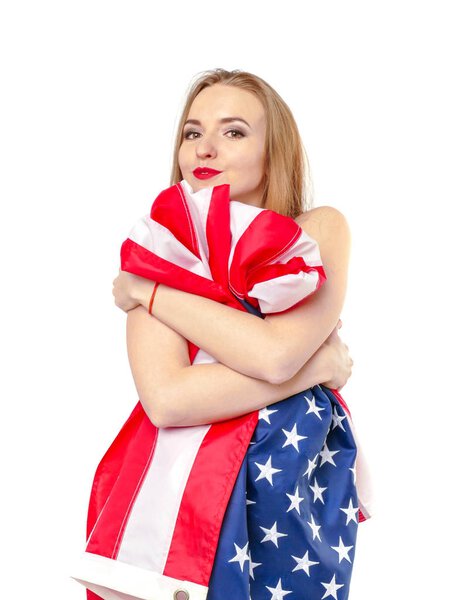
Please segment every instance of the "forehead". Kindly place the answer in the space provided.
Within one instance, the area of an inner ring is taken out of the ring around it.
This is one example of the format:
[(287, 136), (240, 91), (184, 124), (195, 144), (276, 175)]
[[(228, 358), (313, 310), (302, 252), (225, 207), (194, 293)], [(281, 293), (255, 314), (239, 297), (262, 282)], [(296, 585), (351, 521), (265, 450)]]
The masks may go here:
[(220, 84), (215, 85), (205, 88), (197, 95), (192, 104), (189, 111), (188, 118), (197, 119), (201, 121), (206, 120), (217, 120), (225, 117), (236, 116), (242, 117), (252, 125), (260, 125), (265, 119), (265, 111), (263, 106), (259, 99), (251, 92), (232, 86)]

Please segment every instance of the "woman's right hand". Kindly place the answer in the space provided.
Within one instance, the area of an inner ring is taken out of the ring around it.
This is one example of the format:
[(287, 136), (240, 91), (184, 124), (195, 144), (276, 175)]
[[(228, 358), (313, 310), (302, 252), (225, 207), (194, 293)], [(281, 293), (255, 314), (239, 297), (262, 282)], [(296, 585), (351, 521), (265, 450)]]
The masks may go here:
[(322, 345), (319, 350), (326, 353), (328, 362), (332, 375), (329, 380), (320, 383), (329, 388), (339, 390), (345, 385), (352, 373), (353, 361), (350, 356), (348, 347), (339, 337), (338, 331), (342, 325), (340, 318), (335, 328)]

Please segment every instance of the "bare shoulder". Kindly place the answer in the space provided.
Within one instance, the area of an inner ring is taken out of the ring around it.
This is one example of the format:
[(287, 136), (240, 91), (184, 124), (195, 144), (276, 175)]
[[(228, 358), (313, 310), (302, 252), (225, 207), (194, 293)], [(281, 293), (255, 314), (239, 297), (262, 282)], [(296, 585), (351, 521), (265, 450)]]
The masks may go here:
[(329, 238), (335, 233), (345, 240), (350, 240), (350, 230), (347, 219), (341, 211), (334, 207), (328, 206), (324, 206), (316, 207), (297, 216), (295, 220), (305, 232), (319, 242), (323, 239)]
[(304, 224), (308, 222), (339, 222), (346, 221), (346, 217), (341, 211), (334, 207), (326, 205), (324, 206), (316, 207), (299, 215), (294, 220), (300, 225)]

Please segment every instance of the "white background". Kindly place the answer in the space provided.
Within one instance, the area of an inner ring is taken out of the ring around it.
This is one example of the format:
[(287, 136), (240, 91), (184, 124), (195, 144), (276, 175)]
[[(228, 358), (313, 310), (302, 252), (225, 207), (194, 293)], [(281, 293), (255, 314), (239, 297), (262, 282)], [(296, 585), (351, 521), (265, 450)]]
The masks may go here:
[(119, 264), (119, 248), (136, 219), (147, 212), (152, 199), (169, 184), (173, 136), (187, 86), (197, 72), (214, 67), (246, 69), (264, 78), (282, 95), (295, 114), (312, 168), (316, 206), (333, 205), (347, 216), (353, 239), (349, 285), (341, 332), (355, 362), (354, 375), (342, 392), (351, 408), (374, 476), (377, 500), (375, 518), (360, 526), (350, 600), (445, 597), (451, 592), (447, 545), (453, 534), (448, 488), (451, 476), (452, 333), (452, 245), (453, 159), (452, 22), (448, 15), (449, 2), (279, 1), (156, 3), (140, 1), (24, 1), (3, 2), (0, 9), (1, 103), (0, 119), (2, 304), (0, 317), (2, 352), (1, 403), (1, 541), (2, 589), (12, 589), (7, 598), (85, 599), (84, 588), (69, 578), (70, 561), (84, 549), (86, 509), (95, 467), (138, 399), (127, 362), (124, 313), (114, 306), (111, 289)]

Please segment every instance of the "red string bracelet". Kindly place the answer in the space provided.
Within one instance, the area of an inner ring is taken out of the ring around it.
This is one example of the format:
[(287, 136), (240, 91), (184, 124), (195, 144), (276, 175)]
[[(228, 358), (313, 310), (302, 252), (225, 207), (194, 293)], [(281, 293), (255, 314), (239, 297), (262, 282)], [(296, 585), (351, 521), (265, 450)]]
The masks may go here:
[(152, 307), (156, 291), (159, 284), (159, 282), (155, 282), (154, 288), (150, 298), (149, 307), (148, 311), (151, 316), (152, 314)]

